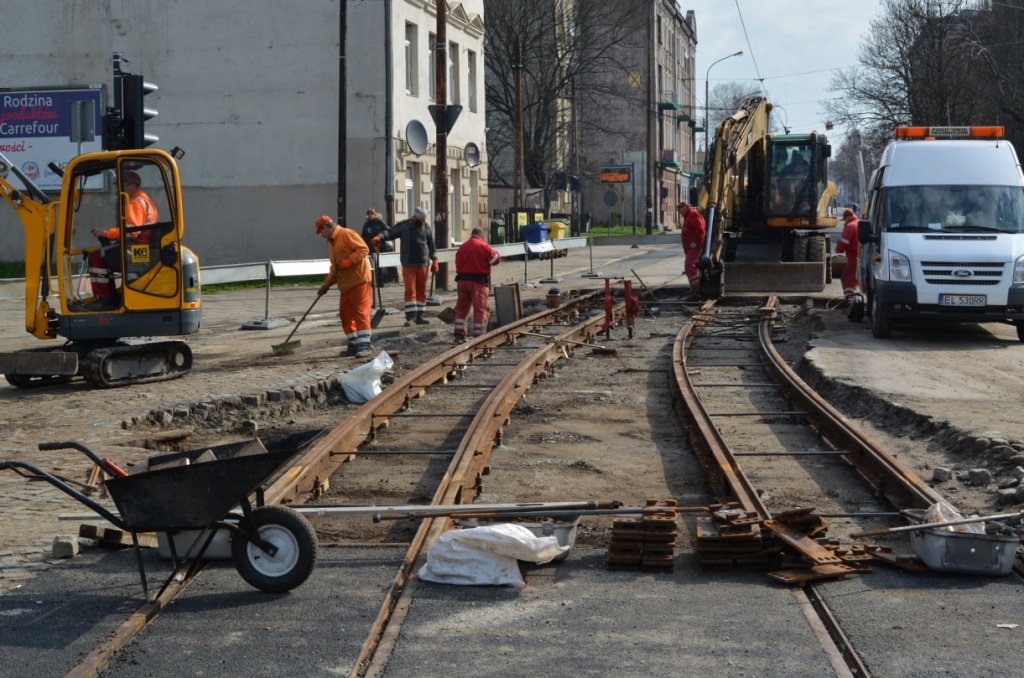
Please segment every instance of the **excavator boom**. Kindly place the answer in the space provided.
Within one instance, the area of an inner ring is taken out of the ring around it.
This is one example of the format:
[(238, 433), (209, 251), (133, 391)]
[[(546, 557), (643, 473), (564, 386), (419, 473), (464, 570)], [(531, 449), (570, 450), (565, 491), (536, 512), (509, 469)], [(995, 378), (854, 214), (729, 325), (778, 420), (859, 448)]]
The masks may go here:
[(770, 121), (771, 104), (762, 97), (752, 97), (718, 126), (705, 168), (705, 179), (697, 205), (706, 218), (707, 232), (701, 258), (701, 294), (708, 298), (721, 297), (727, 289), (732, 292), (797, 292), (822, 290), (829, 280), (830, 242), (822, 230), (836, 227), (835, 185), (828, 181), (829, 146), (825, 137), (815, 133), (799, 135), (772, 135)]

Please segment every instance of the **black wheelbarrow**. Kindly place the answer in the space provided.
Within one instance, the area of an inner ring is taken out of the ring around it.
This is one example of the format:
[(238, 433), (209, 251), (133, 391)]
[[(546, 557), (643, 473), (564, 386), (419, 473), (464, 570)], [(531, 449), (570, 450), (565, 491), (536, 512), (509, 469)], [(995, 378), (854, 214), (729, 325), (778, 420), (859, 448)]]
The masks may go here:
[[(39, 450), (74, 449), (81, 451), (112, 477), (103, 482), (119, 513), (115, 514), (55, 476), (20, 460), (0, 462), (0, 470), (11, 469), (25, 478), (45, 480), (99, 514), (115, 526), (131, 534), (145, 596), (149, 595), (137, 534), (144, 532), (167, 532), (174, 569), (156, 596), (160, 595), (172, 581), (191, 577), (219, 529), (230, 533), (231, 556), (238, 573), (252, 586), (265, 592), (284, 592), (303, 584), (317, 564), (319, 546), (315, 532), (307, 520), (295, 510), (283, 506), (263, 504), (263, 487), (292, 457), (309, 446), (323, 432), (315, 431), (267, 438), (261, 441), (264, 450), (251, 455), (253, 440), (152, 457), (148, 461), (150, 470), (130, 475), (81, 444), (73, 442), (40, 443)], [(191, 530), (199, 531), (186, 554), (180, 558), (175, 547), (175, 533)], [(183, 578), (181, 572), (186, 562), (191, 562), (191, 569)]]

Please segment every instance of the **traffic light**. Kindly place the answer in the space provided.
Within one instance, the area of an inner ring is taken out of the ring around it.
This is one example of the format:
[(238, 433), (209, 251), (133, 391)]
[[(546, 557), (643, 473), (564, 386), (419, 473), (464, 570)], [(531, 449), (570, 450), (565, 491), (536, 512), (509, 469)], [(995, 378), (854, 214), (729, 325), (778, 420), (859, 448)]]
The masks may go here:
[(157, 85), (144, 80), (143, 76), (131, 74), (121, 74), (122, 88), (122, 113), (124, 121), (125, 148), (136, 149), (141, 149), (154, 144), (159, 141), (159, 136), (145, 133), (145, 122), (157, 116), (158, 112), (154, 109), (144, 107), (144, 97), (158, 90)]

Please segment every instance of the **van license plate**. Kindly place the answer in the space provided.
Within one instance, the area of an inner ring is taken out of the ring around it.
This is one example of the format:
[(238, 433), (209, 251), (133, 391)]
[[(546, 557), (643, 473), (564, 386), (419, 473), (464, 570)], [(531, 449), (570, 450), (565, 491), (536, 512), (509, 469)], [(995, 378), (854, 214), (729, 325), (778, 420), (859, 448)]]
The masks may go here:
[(987, 298), (983, 295), (967, 295), (941, 294), (939, 297), (939, 306), (969, 307), (985, 307)]

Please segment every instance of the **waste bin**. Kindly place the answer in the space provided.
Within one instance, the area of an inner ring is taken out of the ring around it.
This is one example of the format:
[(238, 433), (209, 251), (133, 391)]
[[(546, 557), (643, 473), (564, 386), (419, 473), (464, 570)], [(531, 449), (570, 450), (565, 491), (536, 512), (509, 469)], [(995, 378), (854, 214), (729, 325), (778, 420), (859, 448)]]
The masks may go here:
[(520, 231), (523, 241), (530, 243), (541, 243), (547, 241), (549, 229), (547, 225), (542, 223), (531, 223), (521, 226)]
[(549, 228), (549, 237), (553, 240), (567, 237), (567, 226), (565, 222), (561, 220), (547, 220), (543, 223)]
[(490, 244), (494, 245), (506, 243), (506, 236), (505, 225), (502, 220), (492, 219), (490, 223)]

